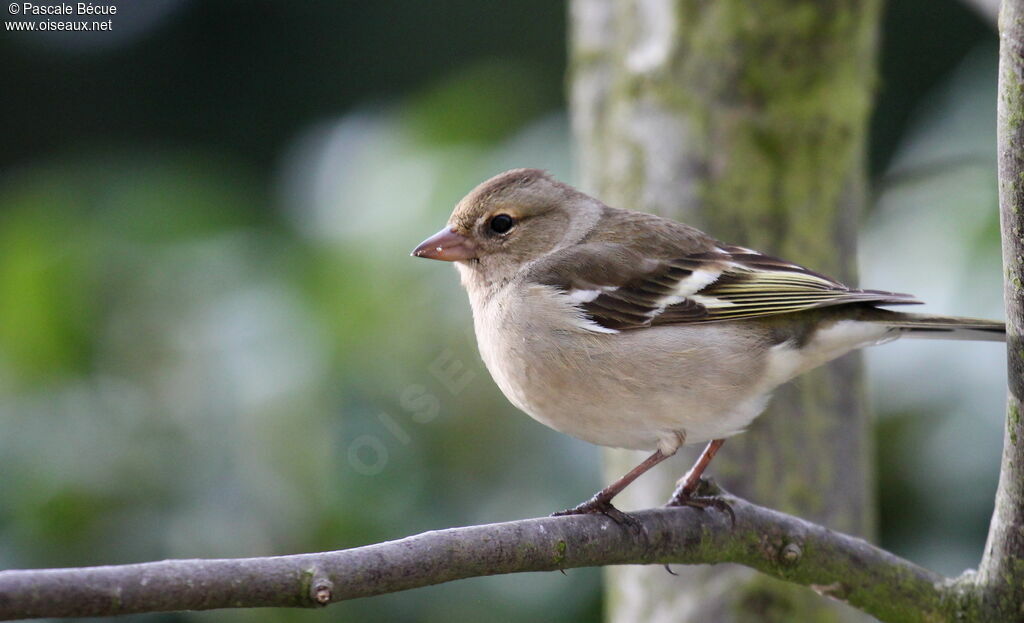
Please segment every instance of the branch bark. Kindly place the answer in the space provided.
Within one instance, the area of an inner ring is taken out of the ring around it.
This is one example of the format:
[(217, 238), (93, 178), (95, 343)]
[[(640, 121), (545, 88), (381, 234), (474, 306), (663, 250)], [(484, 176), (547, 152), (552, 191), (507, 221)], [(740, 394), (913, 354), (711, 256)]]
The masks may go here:
[(999, 483), (986, 548), (976, 579), (976, 595), (982, 610), (999, 620), (1021, 620), (1024, 616), (1024, 423), (1021, 418), (1024, 389), (1024, 255), (1024, 0), (1003, 0), (1000, 17), (1000, 52), (997, 118), (999, 193), (1004, 270), (1004, 294), (1007, 324), (1008, 388), (1006, 427)]
[(806, 585), (888, 621), (920, 622), (946, 620), (947, 590), (941, 576), (897, 557), (862, 540), (726, 495), (737, 519), (734, 527), (722, 512), (683, 508), (648, 510), (636, 514), (644, 529), (639, 535), (600, 516), (542, 518), (429, 532), (395, 541), (333, 552), (261, 558), (208, 560), (173, 560), (129, 565), (67, 569), (0, 571), (0, 620), (48, 617), (97, 616), (145, 612), (243, 607), (313, 607), (339, 601), (410, 589), (470, 577), (529, 571), (549, 571), (599, 565), (735, 562), (784, 580)]

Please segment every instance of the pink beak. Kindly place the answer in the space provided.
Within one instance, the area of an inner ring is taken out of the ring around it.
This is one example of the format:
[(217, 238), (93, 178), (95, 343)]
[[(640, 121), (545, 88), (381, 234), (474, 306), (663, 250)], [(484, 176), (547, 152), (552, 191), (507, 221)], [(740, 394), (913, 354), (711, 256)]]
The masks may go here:
[(412, 251), (412, 256), (445, 261), (463, 261), (475, 258), (475, 246), (470, 239), (447, 226), (423, 242)]

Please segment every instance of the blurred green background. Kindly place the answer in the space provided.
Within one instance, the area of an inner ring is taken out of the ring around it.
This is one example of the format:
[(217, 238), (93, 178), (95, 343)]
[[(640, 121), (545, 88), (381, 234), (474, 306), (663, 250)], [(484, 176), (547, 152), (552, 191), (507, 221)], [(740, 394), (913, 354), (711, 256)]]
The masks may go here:
[[(89, 565), (191, 557), (237, 557), (338, 549), (445, 527), (537, 516), (577, 503), (599, 486), (598, 449), (545, 429), (506, 404), (475, 352), (467, 303), (451, 268), (407, 257), (411, 247), (441, 226), (455, 201), (480, 180), (513, 166), (541, 167), (573, 182), (571, 141), (565, 109), (565, 5), (542, 0), (497, 4), (471, 0), (310, 3), (137, 0), (122, 3), (110, 33), (9, 33), (0, 34), (0, 109), (5, 133), (0, 150), (0, 568)], [(902, 0), (888, 3), (871, 149), (872, 204), (862, 223), (862, 282), (869, 287), (915, 292), (936, 312), (999, 317), (1001, 308), (994, 146), (995, 29), (955, 0)], [(881, 544), (951, 575), (977, 562), (986, 533), (1001, 446), (1004, 370), (1002, 345), (909, 341), (876, 349), (868, 355), (870, 389), (876, 411)], [(600, 574), (594, 569), (473, 580), (336, 605), (325, 611), (249, 610), (128, 617), (126, 621), (406, 620), (411, 621), (594, 621), (601, 615)]]

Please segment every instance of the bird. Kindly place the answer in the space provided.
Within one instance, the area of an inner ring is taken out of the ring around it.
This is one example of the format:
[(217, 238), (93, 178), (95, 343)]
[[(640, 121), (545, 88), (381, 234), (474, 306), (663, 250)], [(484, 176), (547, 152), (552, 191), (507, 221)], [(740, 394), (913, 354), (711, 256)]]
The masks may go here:
[(624, 523), (632, 519), (613, 506), (612, 499), (639, 476), (677, 452), (684, 444), (707, 444), (693, 467), (680, 479), (667, 504), (671, 506), (718, 506), (720, 501), (697, 495), (704, 471), (726, 439), (742, 432), (765, 410), (773, 389), (850, 351), (904, 337), (944, 338), (1005, 341), (1005, 324), (997, 321), (899, 312), (882, 307), (922, 303), (910, 294), (849, 287), (826, 275), (746, 247), (724, 243), (691, 226), (652, 214), (609, 206), (538, 169), (509, 170), (481, 183), (457, 203), (445, 227), (413, 249), (412, 256), (454, 263), (468, 296), (480, 355), (495, 383), (513, 405), (546, 426), (593, 444), (652, 452), (641, 464), (582, 503), (554, 515), (602, 513)]

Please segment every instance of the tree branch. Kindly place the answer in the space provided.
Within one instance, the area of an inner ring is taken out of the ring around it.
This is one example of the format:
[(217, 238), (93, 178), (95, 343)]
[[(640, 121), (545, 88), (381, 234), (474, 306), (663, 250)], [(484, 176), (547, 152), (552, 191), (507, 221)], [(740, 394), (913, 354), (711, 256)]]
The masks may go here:
[(1000, 53), (997, 116), (999, 193), (1004, 271), (1004, 294), (1007, 324), (1008, 388), (1006, 428), (998, 488), (986, 547), (976, 580), (976, 595), (982, 610), (997, 620), (1021, 620), (1024, 604), (1024, 423), (1021, 419), (1024, 395), (1024, 347), (1021, 337), (1024, 333), (1024, 0), (1003, 0), (1000, 18)]
[(737, 519), (734, 527), (722, 511), (685, 508), (647, 510), (635, 514), (644, 529), (639, 535), (600, 516), (542, 518), (429, 532), (395, 541), (333, 552), (261, 558), (206, 560), (175, 560), (118, 566), (38, 570), (0, 571), (0, 619), (110, 615), (142, 612), (239, 607), (313, 607), (327, 603), (393, 592), (470, 577), (530, 571), (544, 571), (613, 564), (686, 564), (732, 562), (746, 565), (778, 578), (813, 587), (817, 592), (842, 600), (886, 621), (940, 621), (947, 589), (944, 578), (863, 541), (793, 517), (726, 495)]

